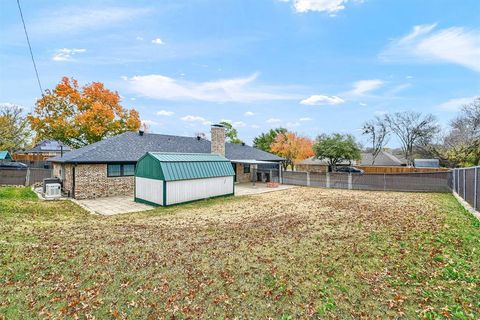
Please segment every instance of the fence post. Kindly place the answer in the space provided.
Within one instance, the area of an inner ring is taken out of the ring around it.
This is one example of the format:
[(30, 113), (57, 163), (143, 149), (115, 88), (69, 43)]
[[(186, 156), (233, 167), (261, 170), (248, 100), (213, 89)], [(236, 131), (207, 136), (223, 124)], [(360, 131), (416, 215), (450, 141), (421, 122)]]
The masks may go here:
[(307, 186), (310, 186), (310, 172), (307, 172)]
[(352, 175), (350, 172), (348, 175), (348, 189), (351, 190), (352, 188)]
[(279, 183), (282, 184), (283, 182), (283, 171), (282, 173), (283, 168), (281, 162), (279, 164)]
[(475, 167), (474, 172), (475, 176), (474, 177), (474, 209), (476, 210), (478, 205), (477, 202), (477, 195), (478, 177), (478, 167)]
[(326, 188), (330, 188), (330, 175), (328, 171), (326, 173)]
[(456, 192), (456, 174), (455, 176), (456, 169), (453, 169), (453, 192), (457, 193)]
[(25, 186), (29, 186), (30, 184), (30, 167), (28, 167), (27, 170), (25, 180)]
[(463, 172), (464, 172), (463, 177), (463, 198), (465, 201), (466, 197), (466, 170), (464, 167)]
[(386, 175), (384, 172), (384, 191), (386, 191)]

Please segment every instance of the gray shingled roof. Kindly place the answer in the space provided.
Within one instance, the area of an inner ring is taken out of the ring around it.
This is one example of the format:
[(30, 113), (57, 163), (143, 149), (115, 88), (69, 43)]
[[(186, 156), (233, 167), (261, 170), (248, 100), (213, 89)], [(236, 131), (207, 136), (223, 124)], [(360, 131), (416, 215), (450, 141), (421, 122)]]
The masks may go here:
[(63, 145), (63, 152), (66, 152), (71, 151), (71, 148), (61, 142), (54, 140), (43, 140), (38, 143), (32, 148), (25, 151), (23, 152), (26, 153), (32, 153), (53, 152), (61, 152), (61, 148)]
[[(402, 161), (392, 154), (385, 151), (381, 151), (377, 156), (375, 159), (374, 165), (377, 166), (400, 166), (405, 164), (406, 163)], [(360, 165), (372, 165), (373, 154), (369, 153), (362, 153), (361, 156), (362, 159)]]
[[(211, 153), (211, 142), (203, 139), (198, 140), (196, 137), (187, 137), (147, 133), (141, 136), (136, 132), (127, 132), (122, 134), (106, 139), (67, 153), (62, 157), (58, 156), (48, 160), (54, 162), (83, 163), (131, 162), (135, 162), (147, 152), (172, 152), (195, 153)], [(226, 143), (226, 158), (233, 160), (249, 160), (280, 161), (284, 159), (270, 153), (245, 145)]]

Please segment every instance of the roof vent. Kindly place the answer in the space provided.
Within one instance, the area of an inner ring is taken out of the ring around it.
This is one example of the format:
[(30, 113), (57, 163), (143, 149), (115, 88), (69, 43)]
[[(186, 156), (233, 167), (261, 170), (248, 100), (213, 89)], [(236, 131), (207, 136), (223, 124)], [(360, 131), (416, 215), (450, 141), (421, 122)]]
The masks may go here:
[(139, 130), (139, 135), (142, 136), (144, 135), (144, 131), (143, 130)]
[(242, 142), (241, 145), (244, 146), (245, 146), (245, 142)]
[(197, 136), (196, 138), (199, 142), (201, 140), (201, 136)]

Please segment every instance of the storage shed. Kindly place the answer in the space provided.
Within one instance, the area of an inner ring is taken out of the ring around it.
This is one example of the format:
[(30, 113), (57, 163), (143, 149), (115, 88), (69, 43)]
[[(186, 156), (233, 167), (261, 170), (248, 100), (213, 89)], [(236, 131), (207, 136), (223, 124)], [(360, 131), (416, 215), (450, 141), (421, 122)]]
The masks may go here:
[(234, 171), (231, 163), (228, 159), (216, 154), (188, 153), (172, 153), (148, 152), (138, 160), (135, 172), (135, 201), (147, 204), (165, 206), (214, 197), (230, 195), (234, 195)]

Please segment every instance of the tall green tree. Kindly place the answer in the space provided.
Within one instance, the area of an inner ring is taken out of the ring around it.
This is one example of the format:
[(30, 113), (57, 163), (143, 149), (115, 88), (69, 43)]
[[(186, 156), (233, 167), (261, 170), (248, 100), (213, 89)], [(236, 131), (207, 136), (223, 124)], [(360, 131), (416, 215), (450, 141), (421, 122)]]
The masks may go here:
[(237, 131), (230, 122), (225, 121), (221, 121), (220, 124), (225, 127), (226, 132), (225, 133), (226, 139), (227, 137), (227, 142), (235, 144), (242, 144), (243, 142), (242, 140), (238, 138), (238, 133)]
[(253, 146), (256, 148), (260, 149), (267, 152), (271, 152), (271, 145), (272, 145), (279, 134), (285, 134), (287, 131), (287, 129), (280, 127), (279, 128), (271, 129), (267, 132), (266, 133), (262, 133), (258, 136), (254, 138), (253, 142)]
[(331, 135), (322, 134), (318, 136), (313, 146), (314, 153), (318, 159), (326, 159), (334, 171), (338, 164), (344, 161), (360, 160), (361, 156), (361, 150), (358, 144), (352, 135), (346, 134), (335, 133)]
[(6, 104), (0, 104), (0, 150), (7, 150), (11, 152), (24, 149), (30, 141), (30, 131), (26, 117), (23, 114), (22, 108), (16, 105)]

